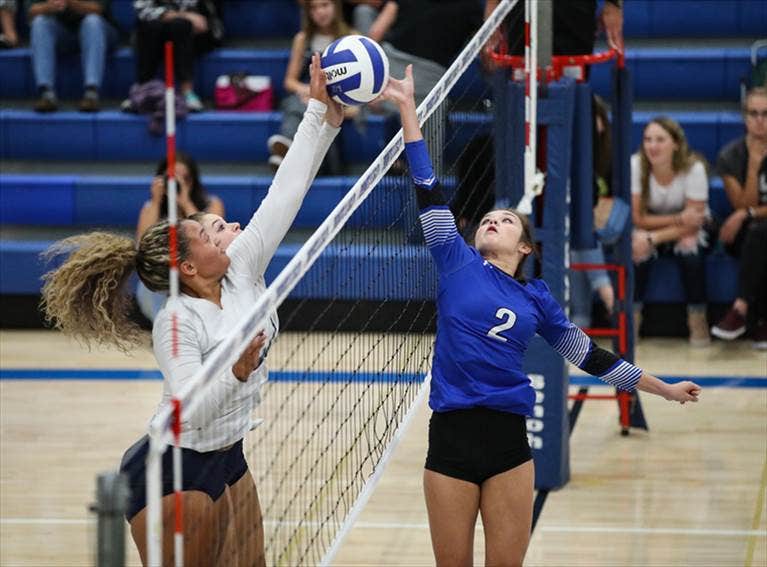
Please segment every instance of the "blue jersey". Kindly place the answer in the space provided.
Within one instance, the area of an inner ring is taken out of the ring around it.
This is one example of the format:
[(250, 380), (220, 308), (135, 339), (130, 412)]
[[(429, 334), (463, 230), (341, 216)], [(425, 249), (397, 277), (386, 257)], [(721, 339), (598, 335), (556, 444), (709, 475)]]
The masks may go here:
[(570, 322), (543, 280), (519, 281), (484, 259), (477, 250), (465, 243), (458, 233), (452, 213), (444, 203), (438, 184), (431, 171), (424, 142), (407, 143), (408, 157), (419, 196), (420, 216), (426, 242), (436, 264), (439, 277), (437, 304), (437, 331), (433, 356), (430, 407), (437, 412), (474, 407), (483, 407), (524, 415), (531, 415), (536, 394), (522, 367), (525, 352), (533, 336), (538, 334), (570, 362), (622, 389), (632, 390), (641, 376), (641, 370), (594, 344), (584, 332)]

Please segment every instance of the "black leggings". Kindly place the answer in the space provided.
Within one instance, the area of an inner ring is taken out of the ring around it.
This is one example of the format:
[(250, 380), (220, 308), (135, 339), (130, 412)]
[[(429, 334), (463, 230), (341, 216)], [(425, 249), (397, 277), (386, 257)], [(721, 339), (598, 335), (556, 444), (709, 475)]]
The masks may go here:
[(138, 21), (136, 29), (136, 46), (137, 78), (139, 83), (145, 83), (155, 77), (164, 60), (164, 43), (169, 40), (173, 42), (174, 48), (174, 74), (177, 82), (192, 81), (194, 61), (196, 57), (213, 49), (215, 42), (209, 31), (202, 34), (194, 34), (192, 23), (184, 18), (176, 18), (169, 21)]
[[(705, 304), (707, 300), (706, 293), (705, 258), (704, 254), (700, 249), (694, 254), (676, 254), (673, 250), (674, 243), (669, 243), (658, 246), (658, 255), (673, 258), (679, 267), (681, 272), (683, 286), (688, 304), (697, 305)], [(655, 258), (650, 259), (635, 265), (635, 301), (643, 301), (648, 282), (651, 265), (655, 262)]]
[(739, 232), (732, 246), (728, 248), (728, 252), (740, 258), (739, 285), (739, 296), (749, 303), (749, 319), (753, 322), (763, 321), (767, 322), (767, 219), (757, 219), (745, 224)]

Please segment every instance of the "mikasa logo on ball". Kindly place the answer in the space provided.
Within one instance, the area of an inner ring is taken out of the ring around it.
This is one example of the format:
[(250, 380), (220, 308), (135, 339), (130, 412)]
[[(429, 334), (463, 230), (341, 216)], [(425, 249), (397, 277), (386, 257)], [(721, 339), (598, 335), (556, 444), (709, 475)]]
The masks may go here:
[(338, 68), (332, 69), (326, 72), (327, 81), (331, 81), (336, 78), (347, 74), (347, 67), (343, 66)]
[(350, 35), (342, 37), (330, 44), (323, 54), (321, 60), (321, 66), (326, 75), (328, 92), (336, 101), (346, 105), (360, 105), (371, 101), (380, 95), (389, 80), (389, 62), (383, 50), (375, 41), (361, 35)]

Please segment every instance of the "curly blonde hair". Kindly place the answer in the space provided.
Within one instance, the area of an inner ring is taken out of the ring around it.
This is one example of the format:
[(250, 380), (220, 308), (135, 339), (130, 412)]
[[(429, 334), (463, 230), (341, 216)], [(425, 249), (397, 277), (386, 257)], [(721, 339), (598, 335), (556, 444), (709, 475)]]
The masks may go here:
[[(133, 300), (126, 284), (135, 269), (143, 283), (153, 291), (167, 290), (169, 286), (169, 252), (168, 221), (161, 221), (148, 229), (142, 237), (137, 249), (134, 239), (107, 232), (95, 232), (66, 238), (52, 245), (43, 255), (48, 260), (63, 255), (68, 255), (61, 265), (43, 276), (45, 282), (42, 291), (41, 308), (47, 321), (56, 328), (90, 346), (94, 342), (100, 345), (112, 344), (126, 353), (140, 342), (141, 329), (130, 317)], [(183, 230), (178, 230), (178, 248), (179, 262), (188, 257), (188, 243)]]

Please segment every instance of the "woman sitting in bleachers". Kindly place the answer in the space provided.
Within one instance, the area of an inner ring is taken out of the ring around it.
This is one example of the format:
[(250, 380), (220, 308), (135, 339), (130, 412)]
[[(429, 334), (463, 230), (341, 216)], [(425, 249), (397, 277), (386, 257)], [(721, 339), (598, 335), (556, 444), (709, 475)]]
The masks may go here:
[(223, 27), (216, 11), (216, 4), (209, 0), (133, 0), (137, 19), (135, 45), (138, 83), (142, 84), (154, 79), (164, 60), (164, 43), (169, 40), (173, 42), (174, 50), (174, 72), (189, 111), (196, 112), (203, 110), (203, 105), (193, 89), (193, 66), (196, 58), (210, 51), (221, 43), (223, 36)]
[[(178, 218), (185, 218), (200, 212), (212, 213), (223, 217), (225, 213), (224, 205), (221, 199), (215, 195), (208, 194), (201, 182), (198, 165), (192, 157), (179, 151), (176, 155), (175, 176), (177, 180), (177, 192)], [(166, 218), (168, 214), (167, 191), (167, 158), (158, 163), (150, 190), (150, 199), (145, 202), (140, 212), (136, 232), (137, 243), (149, 227)], [(142, 313), (152, 322), (167, 298), (167, 293), (150, 291), (139, 281), (136, 291), (136, 299)]]
[[(317, 52), (321, 53), (335, 40), (345, 35), (355, 33), (344, 20), (341, 0), (306, 0), (302, 7), (302, 29), (294, 36), (289, 61), (284, 80), (284, 88), (288, 94), (280, 105), (283, 116), (279, 132), (271, 136), (267, 142), (270, 155), (268, 162), (274, 171), (278, 168), (291, 144), (296, 131), (306, 109), (309, 98), (309, 62), (313, 53)], [(331, 163), (329, 173), (337, 174), (341, 164), (337, 151), (332, 148), (326, 160)], [(352, 107), (344, 107), (345, 116), (349, 118), (357, 113), (357, 109)]]
[(740, 260), (738, 296), (724, 317), (712, 329), (712, 335), (724, 340), (734, 340), (747, 331), (747, 323), (751, 323), (753, 344), (757, 349), (767, 349), (767, 88), (758, 87), (750, 90), (745, 99), (743, 109), (746, 135), (730, 143), (719, 153), (716, 170), (722, 175), (727, 196), (733, 210), (722, 225), (720, 238), (728, 252)]
[(683, 130), (677, 122), (667, 117), (656, 117), (645, 126), (641, 148), (631, 159), (632, 219), (635, 227), (632, 244), (635, 267), (635, 320), (639, 322), (642, 304), (651, 266), (658, 255), (673, 258), (679, 266), (687, 300), (687, 317), (690, 345), (695, 346), (707, 346), (710, 342), (706, 311), (707, 304), (704, 253), (708, 244), (708, 236), (704, 226), (708, 217), (708, 178), (703, 158), (690, 150)]

